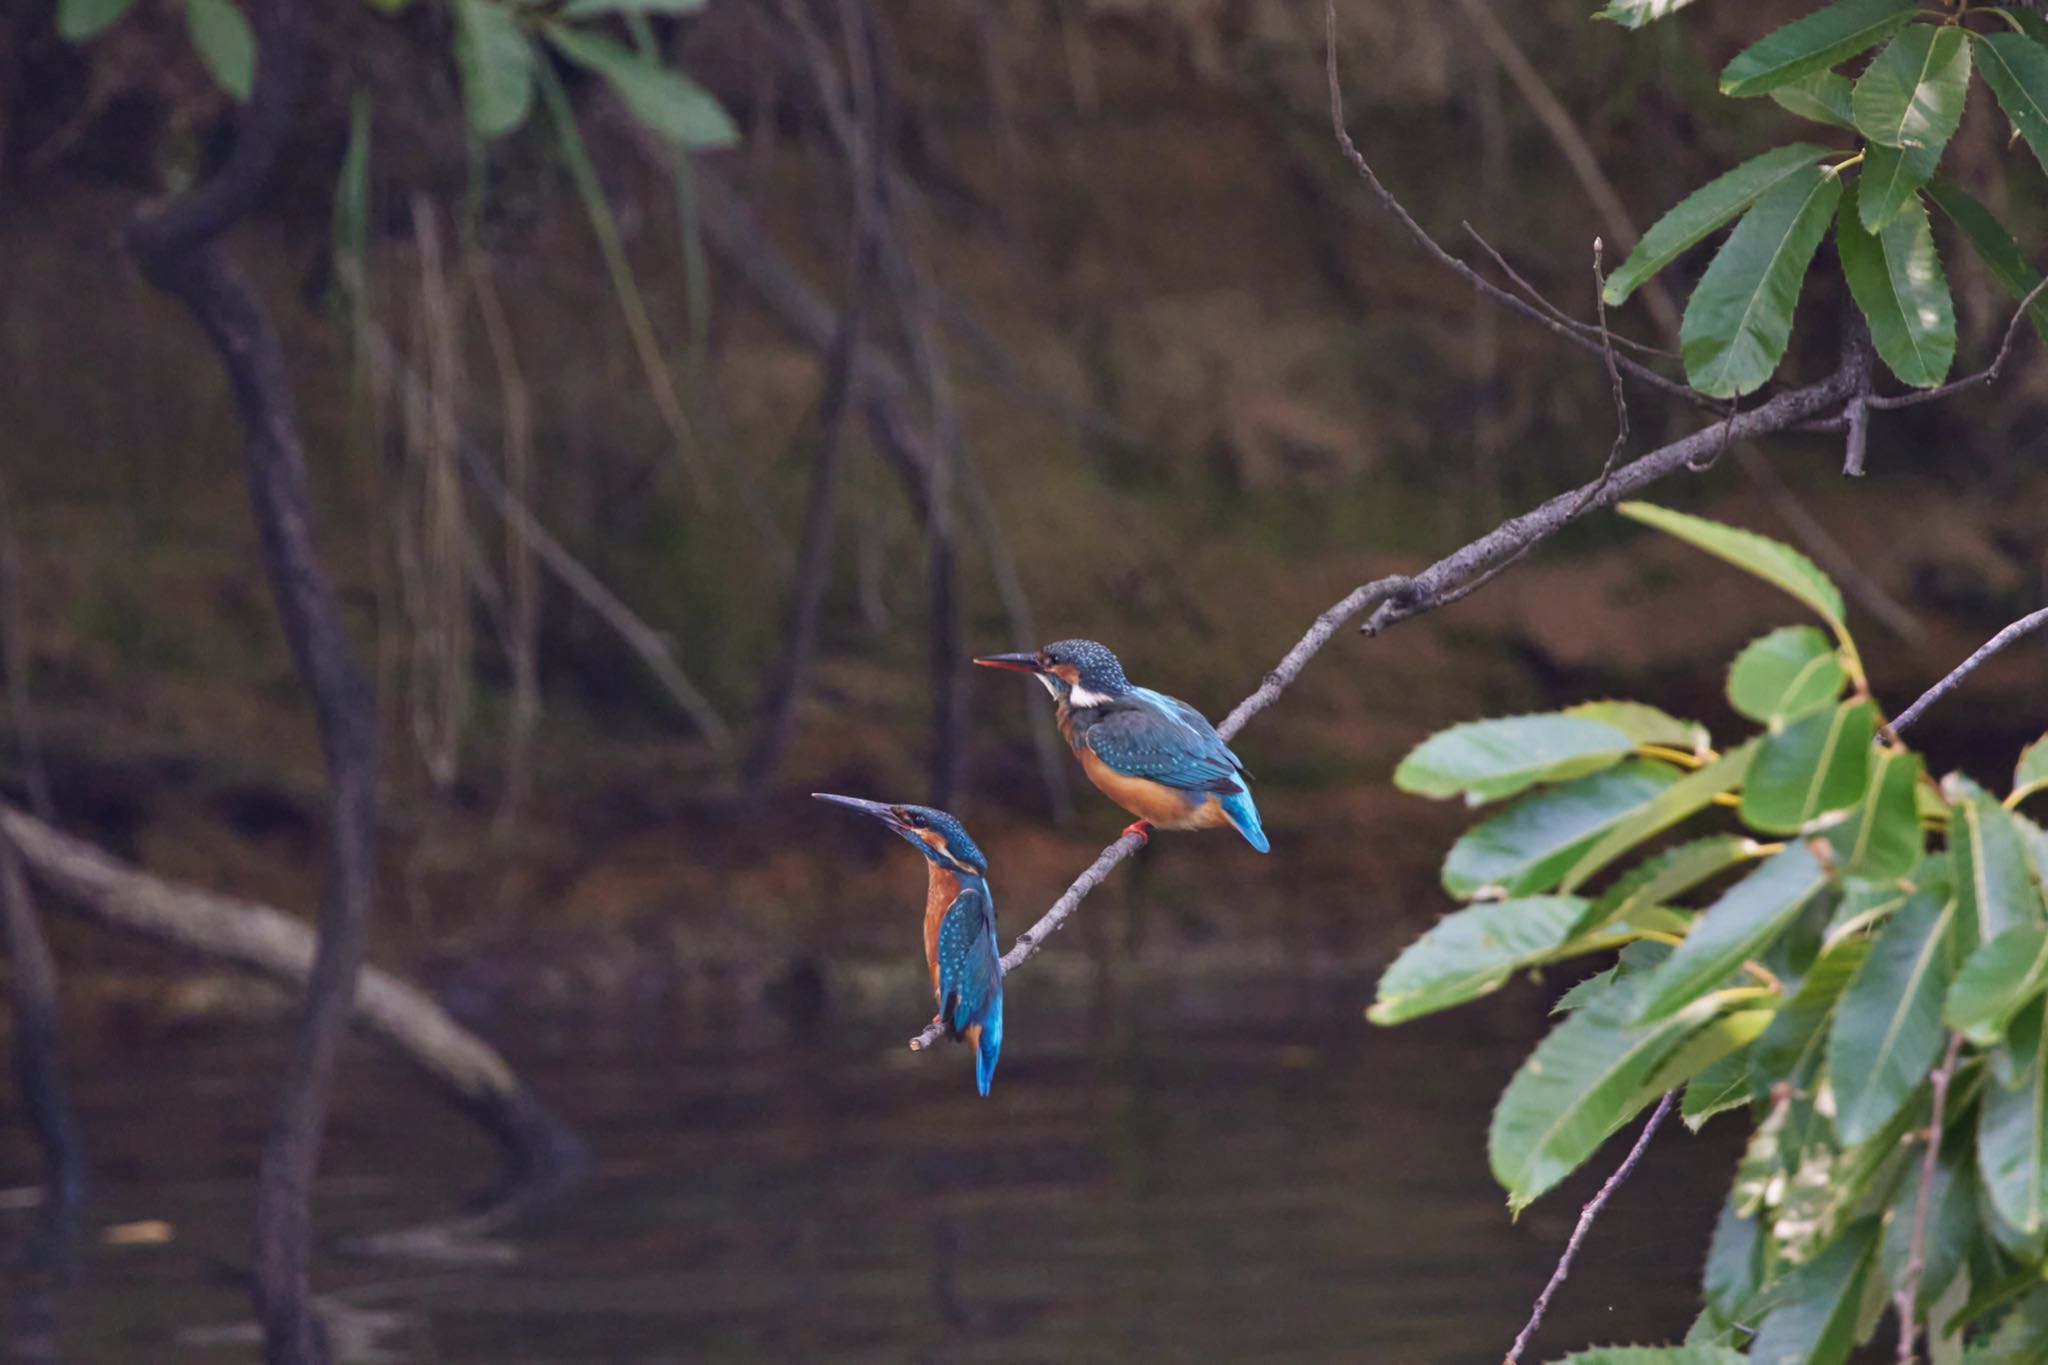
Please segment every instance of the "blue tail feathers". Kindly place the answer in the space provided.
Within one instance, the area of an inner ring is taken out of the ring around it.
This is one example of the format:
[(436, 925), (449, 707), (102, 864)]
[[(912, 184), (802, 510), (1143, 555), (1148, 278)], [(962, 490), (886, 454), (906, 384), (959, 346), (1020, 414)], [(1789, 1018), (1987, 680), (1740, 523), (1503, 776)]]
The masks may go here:
[(1248, 790), (1219, 796), (1219, 804), (1228, 820), (1256, 850), (1264, 853), (1269, 851), (1270, 845), (1263, 831), (1258, 811)]
[(985, 1018), (978, 1025), (970, 1027), (967, 1036), (976, 1049), (976, 1080), (978, 1091), (982, 1096), (988, 1095), (1002, 1045), (1003, 1029), (1002, 998), (998, 987)]

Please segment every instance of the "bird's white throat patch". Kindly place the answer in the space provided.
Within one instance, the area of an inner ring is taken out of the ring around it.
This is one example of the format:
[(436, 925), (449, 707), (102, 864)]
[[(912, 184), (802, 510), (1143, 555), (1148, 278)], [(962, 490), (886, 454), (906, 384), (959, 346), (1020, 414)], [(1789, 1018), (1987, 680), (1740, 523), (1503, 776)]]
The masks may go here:
[(1088, 708), (1103, 705), (1112, 701), (1113, 697), (1108, 694), (1091, 691), (1076, 683), (1069, 689), (1068, 698), (1071, 707)]

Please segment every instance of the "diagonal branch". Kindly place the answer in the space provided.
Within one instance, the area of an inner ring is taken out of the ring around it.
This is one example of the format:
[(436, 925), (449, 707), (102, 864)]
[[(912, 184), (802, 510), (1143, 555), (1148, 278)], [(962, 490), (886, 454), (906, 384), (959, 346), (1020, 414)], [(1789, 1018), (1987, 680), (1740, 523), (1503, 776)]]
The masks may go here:
[(1889, 728), (1894, 736), (1917, 720), (1927, 709), (1957, 687), (1969, 673), (2014, 642), (2033, 631), (2048, 624), (2048, 608), (2043, 608), (2011, 623), (1983, 644), (1962, 663), (1930, 687), (1890, 724)]
[(1990, 364), (1979, 372), (1934, 388), (1887, 397), (1873, 396), (1868, 401), (1870, 407), (1882, 410), (1892, 410), (1916, 406), (1948, 397), (1957, 392), (1992, 382), (1998, 378), (2013, 346), (2021, 324), (2032, 306), (2048, 287), (2048, 277), (2044, 277), (2024, 297), (2007, 325), (1998, 350)]

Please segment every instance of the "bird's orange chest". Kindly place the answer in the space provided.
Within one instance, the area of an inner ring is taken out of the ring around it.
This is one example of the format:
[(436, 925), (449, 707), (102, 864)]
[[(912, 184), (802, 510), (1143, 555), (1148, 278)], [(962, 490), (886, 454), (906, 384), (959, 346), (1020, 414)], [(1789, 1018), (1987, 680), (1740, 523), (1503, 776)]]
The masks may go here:
[(960, 893), (961, 883), (959, 875), (947, 869), (934, 864), (929, 866), (928, 893), (924, 919), (924, 942), (930, 976), (936, 998), (939, 982), (938, 945), (941, 927), (947, 912)]

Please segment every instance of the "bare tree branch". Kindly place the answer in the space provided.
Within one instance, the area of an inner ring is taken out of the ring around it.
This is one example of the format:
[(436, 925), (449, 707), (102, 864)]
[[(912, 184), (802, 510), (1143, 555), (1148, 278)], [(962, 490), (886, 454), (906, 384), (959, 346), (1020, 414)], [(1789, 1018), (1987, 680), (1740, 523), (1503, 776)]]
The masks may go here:
[(1666, 1092), (1644, 1126), (1629, 1153), (1591, 1200), (1583, 1207), (1574, 1230), (1549, 1279), (1534, 1304), (1529, 1318), (1505, 1357), (1502, 1365), (1519, 1365), (1522, 1354), (1542, 1322), (1554, 1294), (1566, 1278), (1577, 1252), (1605, 1204), (1638, 1164), (1655, 1133), (1667, 1117), (1677, 1097), (1677, 1090)]
[(2043, 608), (2011, 623), (1983, 644), (1962, 663), (1930, 687), (1890, 724), (1889, 729), (1894, 736), (1917, 720), (1925, 711), (1959, 685), (1965, 677), (1990, 658), (2017, 640), (2048, 623), (2048, 608)]
[(1884, 410), (1892, 410), (1916, 406), (1948, 397), (1957, 392), (1995, 381), (2001, 372), (2029, 309), (2048, 287), (2048, 277), (2044, 277), (2024, 298), (2007, 325), (1998, 350), (1990, 364), (1982, 371), (1931, 389), (1914, 391), (1889, 397), (1879, 396), (1870, 398), (1870, 406)]

